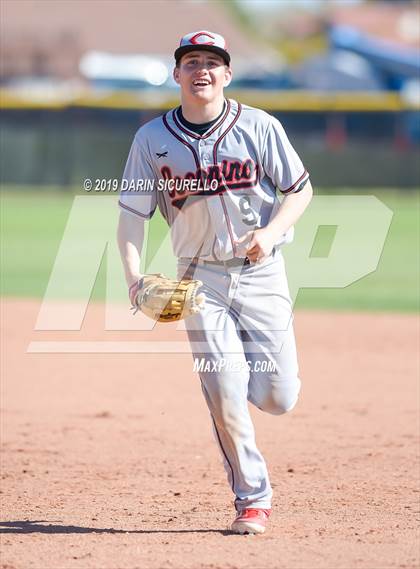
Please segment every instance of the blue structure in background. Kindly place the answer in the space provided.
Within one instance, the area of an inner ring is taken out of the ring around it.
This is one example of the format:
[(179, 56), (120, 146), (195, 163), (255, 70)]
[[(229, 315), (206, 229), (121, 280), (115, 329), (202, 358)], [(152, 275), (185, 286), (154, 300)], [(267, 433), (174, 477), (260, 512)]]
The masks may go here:
[(420, 51), (406, 48), (366, 35), (354, 28), (346, 26), (332, 26), (329, 33), (330, 45), (332, 49), (346, 50), (353, 53), (361, 56), (375, 68), (381, 75), (386, 89), (395, 90), (400, 90), (408, 79), (416, 79), (420, 80)]

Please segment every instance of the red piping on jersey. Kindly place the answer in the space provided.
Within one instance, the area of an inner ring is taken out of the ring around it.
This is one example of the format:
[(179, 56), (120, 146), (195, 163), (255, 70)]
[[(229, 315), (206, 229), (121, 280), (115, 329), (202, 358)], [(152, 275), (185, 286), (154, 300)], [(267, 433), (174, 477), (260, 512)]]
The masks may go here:
[(147, 214), (143, 214), (132, 208), (124, 204), (120, 201), (118, 203), (120, 207), (143, 218), (149, 219), (151, 215), (150, 213), (146, 215)]
[(217, 165), (217, 149), (220, 142), (233, 127), (237, 121), (241, 113), (242, 107), (240, 103), (238, 101), (238, 106), (237, 113), (235, 117), (227, 129), (221, 134), (219, 138), (215, 143), (213, 149), (213, 154), (214, 164)]
[(287, 189), (282, 191), (283, 194), (289, 193), (294, 189), (295, 189), (298, 184), (302, 182), (306, 175), (307, 177), (308, 173), (306, 170), (304, 172), (298, 180), (291, 186)]
[(166, 117), (168, 113), (167, 113), (161, 117), (165, 126), (171, 134), (188, 148), (189, 148), (192, 153), (193, 154), (196, 165), (198, 171), (201, 167), (200, 162), (196, 151), (193, 146), (186, 141), (175, 132), (169, 125)]
[[(235, 117), (227, 129), (221, 134), (219, 138), (215, 143), (213, 149), (213, 159), (214, 165), (218, 165), (217, 156), (217, 150), (219, 145), (221, 141), (233, 127), (237, 121), (241, 113), (242, 107), (238, 101), (238, 106), (237, 113)], [(222, 194), (219, 194), (219, 196), (225, 216), (227, 222), (227, 226), (231, 242), (233, 255), (236, 256), (236, 251), (237, 251), (234, 240), (233, 235), (231, 223), (225, 202)]]
[(231, 105), (229, 99), (227, 102), (226, 109), (222, 117), (218, 123), (214, 125), (212, 129), (201, 136), (183, 127), (183, 125), (177, 120), (176, 115), (175, 109), (172, 113), (172, 117), (176, 125), (181, 131), (190, 136), (198, 140), (206, 139), (221, 126), (226, 119), (230, 111)]

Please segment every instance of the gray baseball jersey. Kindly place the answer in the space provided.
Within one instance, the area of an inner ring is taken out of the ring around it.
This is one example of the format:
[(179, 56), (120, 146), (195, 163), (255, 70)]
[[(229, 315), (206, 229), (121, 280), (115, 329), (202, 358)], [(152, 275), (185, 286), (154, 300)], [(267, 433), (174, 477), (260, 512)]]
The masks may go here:
[[(263, 111), (228, 100), (222, 118), (202, 137), (188, 130), (179, 122), (174, 109), (142, 126), (135, 135), (123, 176), (120, 207), (130, 213), (147, 219), (152, 216), (157, 205), (171, 228), (171, 235), (174, 252), (177, 257), (194, 257), (200, 249), (201, 258), (225, 260), (241, 255), (234, 242), (248, 231), (266, 226), (281, 204), (275, 188), (285, 195), (298, 191), (303, 187), (309, 176), (279, 121)], [(292, 239), (293, 228), (287, 234), (279, 237), (278, 244)]]

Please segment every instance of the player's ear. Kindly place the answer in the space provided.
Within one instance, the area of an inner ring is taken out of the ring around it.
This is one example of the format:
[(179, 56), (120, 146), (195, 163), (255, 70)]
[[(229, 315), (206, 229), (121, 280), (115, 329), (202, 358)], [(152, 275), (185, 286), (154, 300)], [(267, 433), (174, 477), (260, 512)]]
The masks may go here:
[(230, 67), (226, 65), (225, 66), (225, 74), (224, 87), (226, 87), (231, 83), (232, 77), (232, 71)]
[(178, 66), (175, 66), (173, 72), (173, 77), (176, 83), (179, 84), (179, 71), (180, 71)]

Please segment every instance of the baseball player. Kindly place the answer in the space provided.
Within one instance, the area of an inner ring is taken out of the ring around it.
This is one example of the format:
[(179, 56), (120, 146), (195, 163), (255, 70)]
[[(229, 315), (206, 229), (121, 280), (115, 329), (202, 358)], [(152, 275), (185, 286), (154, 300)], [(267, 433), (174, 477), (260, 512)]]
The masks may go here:
[(291, 410), (297, 402), (300, 387), (290, 299), (281, 246), (292, 239), (293, 226), (311, 201), (312, 189), (308, 174), (278, 120), (265, 112), (225, 98), (224, 89), (231, 81), (230, 57), (223, 36), (207, 31), (197, 31), (184, 36), (175, 52), (174, 79), (180, 87), (181, 105), (142, 126), (135, 135), (124, 172), (120, 202), (119, 245), (131, 301), (134, 305), (145, 280), (139, 271), (144, 221), (151, 218), (157, 206), (170, 227), (173, 250), (178, 260), (178, 278), (193, 278), (203, 282), (201, 289), (206, 298), (204, 306), (185, 320), (194, 360), (230, 485), (235, 496), (236, 516), (231, 527), (234, 533), (264, 533), (271, 510), (272, 492), (265, 462), (257, 447), (248, 402), (269, 413), (279, 415)]

